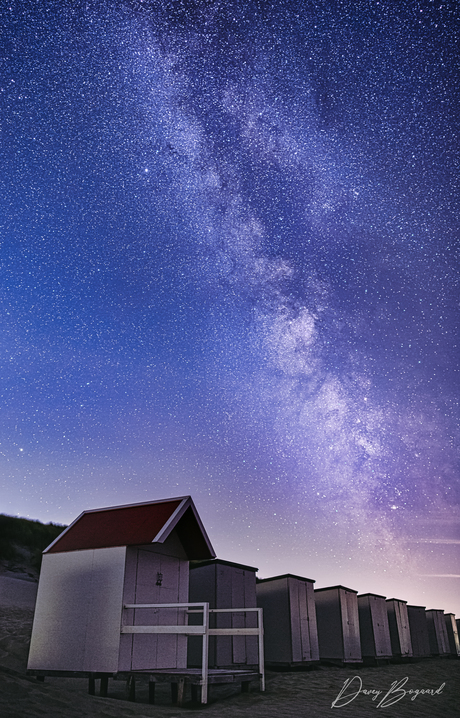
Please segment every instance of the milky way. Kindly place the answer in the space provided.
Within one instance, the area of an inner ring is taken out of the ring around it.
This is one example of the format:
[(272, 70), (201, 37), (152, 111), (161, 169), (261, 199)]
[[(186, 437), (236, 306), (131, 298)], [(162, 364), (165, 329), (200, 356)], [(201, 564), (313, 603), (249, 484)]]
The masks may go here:
[(459, 613), (459, 410), (458, 71), (458, 10), (454, 2), (250, 2), (74, 2), (44, 0), (38, 3), (12, 2), (3, 12), (1, 65), (2, 129), (0, 206), (2, 287), (1, 511), (66, 523), (88, 508), (191, 494), (220, 557), (259, 566), (261, 576), (290, 572), (316, 579), (318, 586), (341, 584)]

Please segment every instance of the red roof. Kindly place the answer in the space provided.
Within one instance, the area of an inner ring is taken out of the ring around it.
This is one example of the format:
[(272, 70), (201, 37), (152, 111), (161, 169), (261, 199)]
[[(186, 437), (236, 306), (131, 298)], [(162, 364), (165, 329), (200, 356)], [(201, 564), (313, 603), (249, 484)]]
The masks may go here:
[(84, 511), (43, 553), (53, 553), (118, 546), (151, 544), (156, 542), (163, 543), (175, 528), (189, 559), (207, 559), (216, 556), (191, 498), (186, 496), (166, 500)]

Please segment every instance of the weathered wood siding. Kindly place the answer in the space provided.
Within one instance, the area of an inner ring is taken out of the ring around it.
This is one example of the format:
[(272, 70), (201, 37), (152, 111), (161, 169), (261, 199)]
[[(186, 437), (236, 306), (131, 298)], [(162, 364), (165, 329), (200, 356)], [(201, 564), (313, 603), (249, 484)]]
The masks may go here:
[[(189, 583), (190, 602), (208, 601), (211, 608), (256, 608), (256, 569), (250, 567), (217, 559), (201, 564), (191, 565)], [(258, 645), (256, 636), (221, 636), (209, 638), (209, 667), (219, 668), (241, 666), (256, 666), (258, 662)], [(210, 623), (211, 627), (223, 628), (254, 627), (258, 624), (256, 614), (239, 613), (211, 615)], [(192, 636), (189, 640), (188, 662), (191, 667), (201, 665), (201, 640)]]
[(357, 597), (358, 603), (360, 634), (362, 656), (368, 658), (390, 658), (392, 655), (390, 635), (387, 611), (385, 597), (373, 594), (365, 594)]
[(418, 606), (408, 605), (407, 608), (411, 639), (413, 653), (413, 657), (429, 657), (431, 653), (429, 642), (428, 629), (425, 606)]
[(431, 609), (426, 611), (427, 623), (431, 654), (435, 656), (440, 655), (449, 655), (449, 645), (446, 626), (444, 618), (444, 612), (440, 610)]
[(450, 613), (443, 616), (445, 620), (448, 639), (449, 647), (449, 651), (451, 655), (460, 656), (460, 644), (456, 619), (454, 614)]
[(412, 657), (413, 654), (407, 608), (407, 602), (397, 599), (386, 599), (391, 642), (393, 656), (399, 658)]
[(258, 605), (263, 609), (265, 658), (268, 663), (283, 665), (295, 665), (319, 660), (319, 652), (313, 584), (312, 580), (290, 575), (284, 575), (259, 581), (256, 587)]
[(360, 642), (358, 605), (357, 600), (357, 592), (340, 586), (323, 589), (318, 589), (314, 591), (315, 598), (320, 658), (324, 660), (337, 660), (343, 662), (361, 662), (362, 658)]

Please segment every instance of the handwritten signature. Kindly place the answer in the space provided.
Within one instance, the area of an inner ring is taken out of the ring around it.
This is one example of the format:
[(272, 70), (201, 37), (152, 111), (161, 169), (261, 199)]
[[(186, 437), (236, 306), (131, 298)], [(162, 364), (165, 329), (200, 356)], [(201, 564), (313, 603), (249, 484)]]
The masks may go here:
[(429, 695), (433, 696), (441, 694), (445, 686), (444, 682), (436, 689), (403, 689), (409, 679), (407, 676), (399, 681), (394, 681), (388, 691), (383, 695), (384, 691), (372, 689), (367, 689), (363, 688), (362, 679), (357, 675), (345, 681), (341, 690), (331, 705), (332, 708), (340, 708), (352, 702), (360, 694), (371, 697), (373, 701), (380, 701), (376, 704), (376, 708), (383, 708), (393, 705), (408, 695), (413, 702), (420, 695)]

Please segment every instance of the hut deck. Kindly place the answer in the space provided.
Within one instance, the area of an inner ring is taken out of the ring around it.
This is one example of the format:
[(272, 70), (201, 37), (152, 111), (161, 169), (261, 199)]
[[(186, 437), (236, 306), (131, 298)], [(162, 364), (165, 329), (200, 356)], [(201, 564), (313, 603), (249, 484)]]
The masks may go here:
[[(148, 669), (110, 673), (94, 673), (79, 671), (28, 670), (27, 674), (43, 680), (45, 676), (66, 677), (87, 677), (89, 681), (89, 693), (94, 696), (96, 692), (95, 680), (100, 678), (100, 695), (106, 697), (108, 688), (108, 679), (126, 680), (126, 699), (135, 702), (135, 686), (137, 681), (149, 684), (149, 704), (155, 704), (155, 683), (171, 683), (172, 702), (180, 706), (184, 704), (187, 684), (191, 686), (191, 697), (193, 702), (200, 703), (200, 693), (199, 688), (203, 684), (201, 668), (188, 668), (186, 669)], [(209, 685), (240, 684), (242, 692), (247, 692), (251, 681), (262, 681), (263, 676), (256, 670), (235, 669), (209, 669), (207, 679)]]

